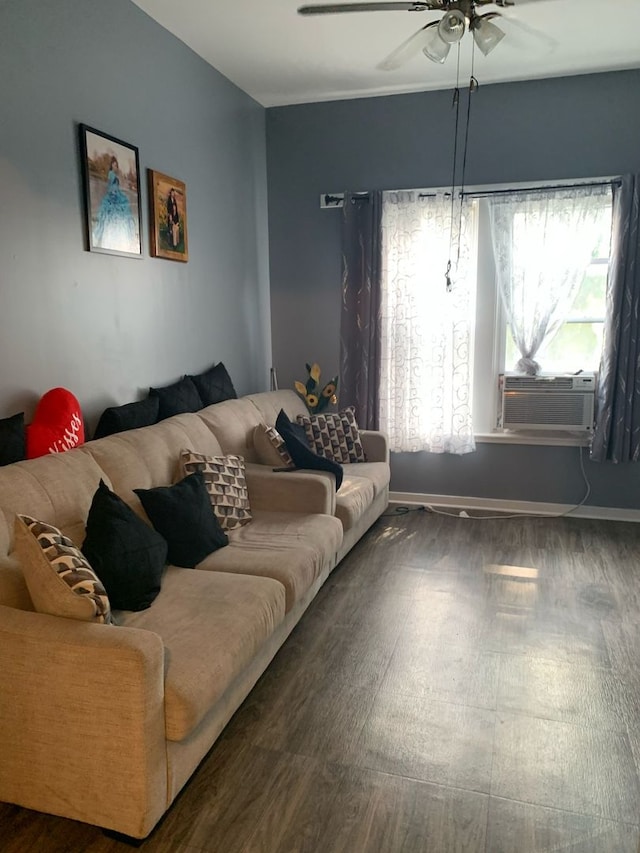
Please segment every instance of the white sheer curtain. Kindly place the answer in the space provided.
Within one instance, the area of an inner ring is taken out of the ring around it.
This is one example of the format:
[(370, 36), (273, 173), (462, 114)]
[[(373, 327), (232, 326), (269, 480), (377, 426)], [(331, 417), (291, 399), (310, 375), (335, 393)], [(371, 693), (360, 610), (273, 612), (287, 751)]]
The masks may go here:
[(492, 236), (497, 278), (512, 337), (521, 355), (516, 369), (531, 375), (537, 374), (541, 368), (535, 358), (543, 343), (549, 343), (567, 317), (597, 242), (604, 217), (609, 215), (606, 202), (611, 196), (610, 187), (576, 187), (570, 189), (515, 193), (493, 196), (489, 202)]
[[(454, 218), (453, 248), (450, 247), (451, 199), (443, 196), (422, 197), (416, 192), (385, 192), (383, 196), (382, 223), (380, 428), (388, 434), (391, 451), (450, 453), (461, 454), (475, 450), (472, 422), (472, 365), (475, 300), (475, 263), (470, 270), (470, 256), (475, 245), (475, 206), (466, 202), (462, 219), (459, 261), (457, 248), (458, 206)], [(451, 251), (455, 265), (451, 272), (452, 288), (446, 289), (445, 272)]]

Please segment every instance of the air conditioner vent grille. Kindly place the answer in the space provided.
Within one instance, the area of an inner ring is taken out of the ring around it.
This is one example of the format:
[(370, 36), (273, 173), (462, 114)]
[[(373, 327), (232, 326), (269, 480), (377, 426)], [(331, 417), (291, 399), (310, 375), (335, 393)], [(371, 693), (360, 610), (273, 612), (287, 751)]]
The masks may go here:
[(505, 376), (503, 381), (502, 406), (502, 428), (509, 430), (564, 430), (590, 432), (593, 427), (595, 378), (592, 374), (578, 376), (559, 376), (539, 377)]
[(574, 386), (574, 381), (572, 376), (556, 376), (548, 379), (535, 377), (521, 376), (516, 377), (505, 377), (505, 390), (509, 390), (526, 391), (527, 390), (539, 392), (547, 389), (551, 391), (562, 390), (573, 390)]

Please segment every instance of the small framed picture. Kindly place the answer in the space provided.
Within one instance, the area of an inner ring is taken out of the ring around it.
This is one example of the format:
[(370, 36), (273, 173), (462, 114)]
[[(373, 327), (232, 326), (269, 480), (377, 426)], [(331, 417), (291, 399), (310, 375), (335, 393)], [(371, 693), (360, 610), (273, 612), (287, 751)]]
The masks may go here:
[(123, 141), (81, 123), (80, 128), (80, 146), (85, 197), (85, 210), (88, 251), (142, 258), (141, 224), (140, 175), (138, 149)]
[(186, 187), (183, 182), (154, 170), (148, 170), (150, 210), (150, 240), (151, 256), (184, 262), (188, 261), (187, 215), (186, 200)]

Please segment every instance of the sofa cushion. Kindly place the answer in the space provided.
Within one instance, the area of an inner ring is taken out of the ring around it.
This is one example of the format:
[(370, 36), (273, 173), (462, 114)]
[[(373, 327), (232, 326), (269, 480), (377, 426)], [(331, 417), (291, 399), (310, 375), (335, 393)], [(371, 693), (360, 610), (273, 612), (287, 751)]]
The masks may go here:
[(252, 523), (229, 533), (229, 547), (210, 555), (196, 568), (221, 572), (249, 574), (277, 579), (285, 588), (287, 611), (302, 597), (324, 570), (334, 566), (336, 554), (342, 542), (342, 526), (337, 518), (328, 515), (255, 511)]
[(207, 406), (219, 403), (231, 399), (237, 399), (237, 395), (230, 376), (224, 364), (221, 362), (200, 374), (186, 377), (191, 379), (196, 387), (202, 400), (203, 406)]
[(160, 421), (178, 414), (195, 412), (203, 408), (203, 404), (195, 384), (188, 376), (169, 385), (158, 388), (150, 387), (149, 396), (158, 398), (158, 420)]
[(209, 497), (202, 474), (198, 472), (194, 472), (172, 486), (134, 490), (140, 499), (145, 511), (156, 530), (167, 541), (169, 562), (177, 566), (192, 568), (209, 554), (227, 544), (228, 540), (211, 508)]
[(373, 481), (365, 477), (352, 476), (345, 476), (340, 490), (336, 496), (336, 515), (340, 520), (345, 531), (356, 525), (374, 500), (375, 490)]
[(375, 497), (389, 487), (390, 479), (390, 467), (388, 463), (384, 462), (364, 462), (347, 464), (343, 466), (345, 479), (354, 477), (366, 479), (372, 481)]
[(165, 690), (165, 725), (167, 738), (172, 741), (180, 741), (188, 737), (237, 676), (241, 674), (283, 619), (285, 611), (285, 598), (283, 586), (272, 579), (214, 572), (188, 572), (170, 567), (165, 572), (161, 591), (152, 608), (137, 613), (117, 612), (117, 617), (121, 625), (149, 630), (161, 635), (166, 651)]
[(349, 407), (340, 412), (298, 416), (297, 421), (304, 426), (309, 446), (318, 454), (342, 464), (366, 461), (364, 452), (355, 415), (355, 407)]
[(284, 440), (278, 431), (273, 427), (263, 423), (255, 427), (254, 434), (254, 444), (260, 464), (277, 467), (295, 468), (294, 464), (290, 454), (287, 449)]
[(109, 600), (104, 587), (79, 549), (53, 525), (46, 524), (26, 515), (17, 515), (15, 521), (15, 553), (23, 571), (32, 601), (37, 611), (51, 615), (106, 624), (113, 622)]
[(209, 456), (184, 449), (181, 454), (182, 469), (184, 474), (198, 473), (202, 476), (212, 509), (223, 530), (231, 530), (250, 522), (252, 517), (246, 480), (244, 461), (242, 457), (234, 455), (222, 456)]
[[(253, 443), (253, 433), (255, 428), (263, 419), (254, 405), (248, 400), (244, 398), (232, 400), (228, 400), (203, 409), (198, 414), (215, 436), (222, 447), (223, 453), (228, 454), (240, 455), (248, 462), (259, 462)], [(198, 445), (198, 451), (207, 452), (202, 446)]]
[(282, 390), (263, 392), (247, 395), (244, 399), (250, 401), (256, 408), (260, 414), (260, 420), (270, 425), (274, 425), (281, 409), (285, 411), (289, 418), (294, 421), (298, 415), (306, 415), (308, 411), (306, 406), (297, 393), (292, 389), (282, 389)]
[(26, 454), (26, 446), (24, 416), (24, 412), (19, 413), (7, 418), (0, 419), (0, 466), (10, 464), (24, 459)]
[(159, 413), (159, 396), (150, 396), (143, 400), (105, 409), (99, 420), (93, 437), (96, 439), (127, 430), (153, 425), (157, 422)]
[(136, 611), (148, 608), (160, 592), (161, 580), (167, 557), (167, 543), (164, 538), (147, 524), (101, 480), (90, 509), (87, 521), (87, 534), (81, 549), (105, 588), (113, 608)]
[(170, 485), (182, 476), (180, 464), (180, 451), (186, 446), (196, 446), (203, 452), (213, 455), (221, 454), (221, 448), (214, 435), (196, 414), (182, 414), (149, 427), (116, 434), (85, 445), (84, 452), (89, 453), (107, 474), (111, 482), (111, 488), (136, 511), (142, 513), (139, 500), (133, 493), (134, 488), (151, 488)]

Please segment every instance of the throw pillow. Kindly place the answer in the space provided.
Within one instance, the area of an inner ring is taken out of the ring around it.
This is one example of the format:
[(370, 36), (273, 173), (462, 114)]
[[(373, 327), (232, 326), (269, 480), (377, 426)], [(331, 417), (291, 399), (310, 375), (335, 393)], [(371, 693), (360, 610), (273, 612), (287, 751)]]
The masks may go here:
[(188, 412), (196, 412), (203, 408), (203, 403), (196, 387), (189, 377), (184, 378), (172, 384), (159, 388), (150, 388), (149, 397), (158, 397), (158, 422), (175, 415)]
[(26, 449), (24, 417), (24, 413), (22, 412), (10, 417), (0, 420), (0, 466), (1, 466), (25, 459)]
[(282, 437), (293, 460), (296, 467), (314, 470), (324, 470), (334, 474), (336, 481), (336, 491), (340, 488), (343, 478), (343, 470), (340, 464), (315, 453), (309, 448), (303, 426), (291, 422), (285, 412), (281, 410), (276, 421), (276, 428)]
[(135, 489), (144, 509), (157, 532), (163, 536), (168, 546), (168, 560), (171, 564), (182, 567), (192, 568), (214, 551), (228, 544), (228, 540), (211, 508), (210, 500), (202, 475), (197, 472), (186, 477), (175, 485), (150, 489)]
[(154, 424), (158, 421), (159, 407), (159, 396), (150, 396), (143, 400), (116, 407), (109, 407), (101, 415), (94, 434), (94, 439), (100, 438), (127, 430), (148, 426)]
[(232, 530), (250, 522), (252, 518), (246, 481), (244, 459), (240, 456), (208, 456), (183, 449), (181, 456), (182, 467), (185, 474), (200, 473), (203, 477), (213, 511), (224, 530)]
[(237, 395), (231, 379), (222, 361), (201, 374), (189, 376), (195, 385), (200, 395), (204, 406), (210, 405), (230, 399), (236, 399)]
[(78, 400), (71, 392), (63, 388), (56, 388), (50, 390), (43, 395), (36, 408), (32, 422), (26, 429), (27, 458), (31, 459), (52, 453), (62, 452), (83, 444), (85, 439), (83, 418)]
[(260, 463), (274, 467), (295, 468), (294, 463), (283, 439), (276, 429), (263, 423), (256, 426), (254, 430), (253, 440), (255, 449)]
[(167, 544), (163, 537), (142, 520), (134, 511), (101, 480), (92, 502), (87, 521), (86, 534), (82, 550), (103, 584), (113, 608), (131, 611), (138, 611), (148, 608), (160, 592), (162, 575), (167, 558)]
[(321, 456), (342, 464), (360, 462), (365, 462), (366, 458), (355, 416), (355, 407), (350, 407), (338, 413), (326, 413), (307, 416), (298, 416), (297, 421), (304, 427), (310, 447)]
[(23, 572), (35, 609), (39, 612), (63, 617), (109, 624), (114, 624), (108, 597), (104, 587), (79, 549), (55, 527), (24, 515), (17, 515), (15, 522), (15, 551)]

